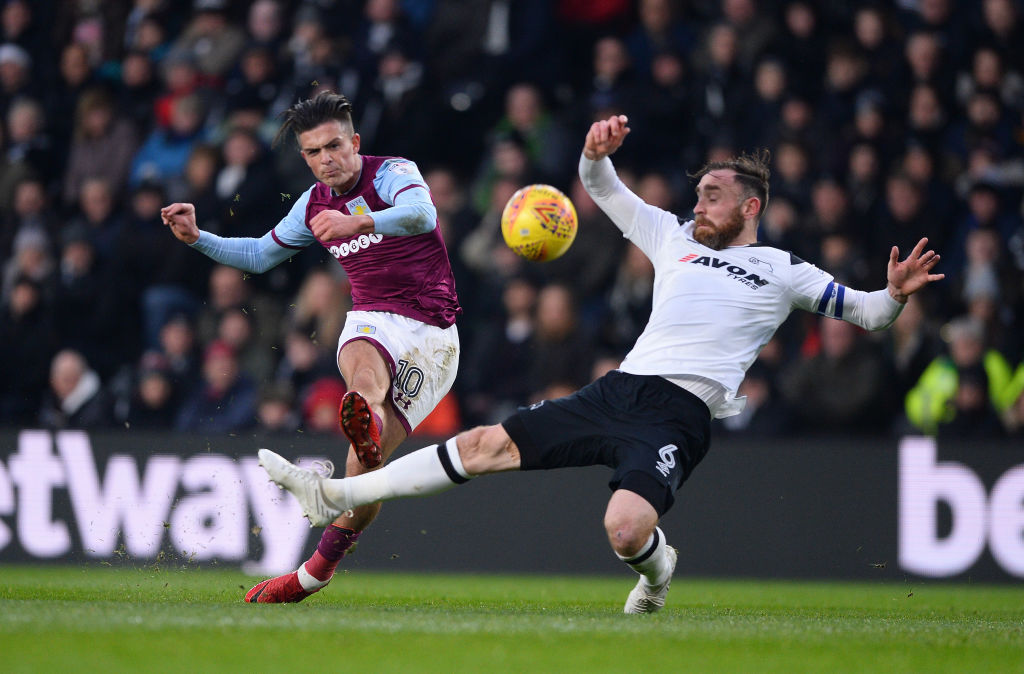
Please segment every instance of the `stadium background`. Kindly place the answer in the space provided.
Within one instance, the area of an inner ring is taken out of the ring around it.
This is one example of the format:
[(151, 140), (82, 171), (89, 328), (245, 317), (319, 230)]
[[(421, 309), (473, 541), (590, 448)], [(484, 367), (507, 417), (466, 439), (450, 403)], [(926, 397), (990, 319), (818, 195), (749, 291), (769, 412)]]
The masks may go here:
[[(407, 156), (418, 163), (432, 189), (465, 312), (459, 323), (464, 352), (455, 391), (421, 429), (424, 439), (500, 418), (516, 404), (571, 391), (617, 363), (641, 330), (650, 307), (652, 269), (584, 195), (574, 176), (579, 147), (589, 122), (617, 111), (630, 115), (633, 134), (615, 158), (621, 176), (648, 201), (685, 215), (693, 202), (691, 172), (707, 159), (764, 146), (773, 151), (772, 199), (760, 235), (863, 289), (882, 287), (889, 245), (906, 250), (922, 235), (941, 251), (947, 280), (915, 297), (891, 331), (869, 335), (844, 323), (795, 314), (763, 352), (744, 385), (749, 412), (716, 427), (716, 452), (767, 445), (798, 467), (801, 447), (848, 453), (876, 445), (894, 468), (899, 437), (922, 431), (950, 444), (960, 462), (963, 438), (987, 442), (1019, 464), (1024, 412), (1021, 318), (1024, 260), (1024, 11), (1013, 0), (892, 2), (616, 1), (319, 0), (304, 2), (6, 0), (3, 4), (0, 55), (2, 316), (0, 320), (0, 425), (5, 426), (0, 512), (13, 525), (15, 506), (11, 460), (19, 450), (18, 429), (87, 429), (111, 440), (102, 452), (120, 452), (156, 432), (168, 446), (216, 446), (233, 434), (285, 445), (300, 434), (325, 447), (341, 447), (334, 421), (339, 393), (333, 354), (348, 298), (340, 267), (316, 247), (267, 274), (250, 278), (219, 267), (175, 241), (159, 222), (158, 207), (174, 199), (196, 202), (201, 227), (227, 236), (260, 236), (311, 182), (308, 171), (292, 146), (271, 147), (277, 112), (324, 87), (350, 96), (366, 153)], [(581, 218), (580, 235), (565, 258), (545, 266), (523, 262), (503, 248), (497, 226), (501, 206), (516, 187), (542, 180), (571, 194)], [(845, 466), (874, 460), (868, 453), (837, 458)]]

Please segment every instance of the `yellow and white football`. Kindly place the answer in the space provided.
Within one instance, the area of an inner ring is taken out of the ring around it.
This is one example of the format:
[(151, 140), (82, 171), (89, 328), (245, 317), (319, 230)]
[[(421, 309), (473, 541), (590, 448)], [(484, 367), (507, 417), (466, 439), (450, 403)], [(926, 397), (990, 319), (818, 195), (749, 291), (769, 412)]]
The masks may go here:
[(501, 226), (503, 237), (506, 243), (515, 253), (528, 260), (541, 262), (553, 260), (564, 254), (574, 240), (577, 232), (577, 215), (571, 200), (559, 190), (547, 184), (532, 184), (519, 189), (509, 200), (502, 213)]

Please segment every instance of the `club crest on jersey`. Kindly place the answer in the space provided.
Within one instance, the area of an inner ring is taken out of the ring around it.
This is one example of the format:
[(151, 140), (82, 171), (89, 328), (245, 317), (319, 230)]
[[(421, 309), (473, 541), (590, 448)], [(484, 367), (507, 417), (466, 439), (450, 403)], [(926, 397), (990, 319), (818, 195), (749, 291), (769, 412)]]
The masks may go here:
[(731, 263), (727, 260), (722, 260), (716, 257), (690, 253), (679, 259), (680, 262), (703, 265), (713, 269), (722, 269), (729, 277), (739, 281), (751, 288), (756, 290), (769, 284), (768, 280), (761, 277), (736, 264)]
[(364, 198), (360, 196), (350, 201), (346, 202), (345, 206), (351, 215), (361, 215), (368, 214), (372, 212)]
[(756, 265), (761, 265), (767, 267), (770, 272), (774, 273), (774, 269), (771, 263), (752, 256), (748, 258), (748, 261)]
[(376, 330), (375, 326), (371, 325), (357, 325), (356, 332), (363, 334), (375, 334)]

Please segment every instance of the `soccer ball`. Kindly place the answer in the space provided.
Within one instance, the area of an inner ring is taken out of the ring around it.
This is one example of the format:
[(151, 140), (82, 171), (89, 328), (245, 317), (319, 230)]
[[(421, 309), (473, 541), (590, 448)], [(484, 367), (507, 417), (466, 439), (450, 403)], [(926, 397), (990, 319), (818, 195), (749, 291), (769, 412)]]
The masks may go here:
[(577, 215), (571, 200), (558, 189), (546, 184), (532, 184), (519, 189), (509, 200), (502, 213), (501, 228), (505, 243), (517, 254), (526, 259), (540, 262), (553, 260), (564, 254), (574, 240), (577, 232)]

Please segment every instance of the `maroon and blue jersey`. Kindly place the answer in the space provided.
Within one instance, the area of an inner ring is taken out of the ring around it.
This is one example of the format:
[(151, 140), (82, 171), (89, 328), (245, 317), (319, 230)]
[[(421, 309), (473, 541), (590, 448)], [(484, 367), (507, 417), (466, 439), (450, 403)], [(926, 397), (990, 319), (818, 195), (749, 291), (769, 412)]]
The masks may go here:
[(290, 211), (270, 233), (277, 245), (287, 249), (301, 249), (315, 242), (319, 243), (342, 265), (349, 279), (354, 310), (391, 312), (443, 328), (451, 326), (461, 312), (456, 293), (455, 284), (445, 245), (438, 226), (424, 233), (400, 236), (369, 233), (340, 239), (320, 240), (310, 230), (310, 220), (323, 210), (335, 210), (351, 215), (379, 213), (394, 206), (400, 194), (403, 204), (422, 200), (431, 203), (428, 189), (415, 163), (402, 158), (362, 156), (362, 169), (356, 184), (344, 194), (337, 195), (325, 184), (317, 182), (299, 198)]

